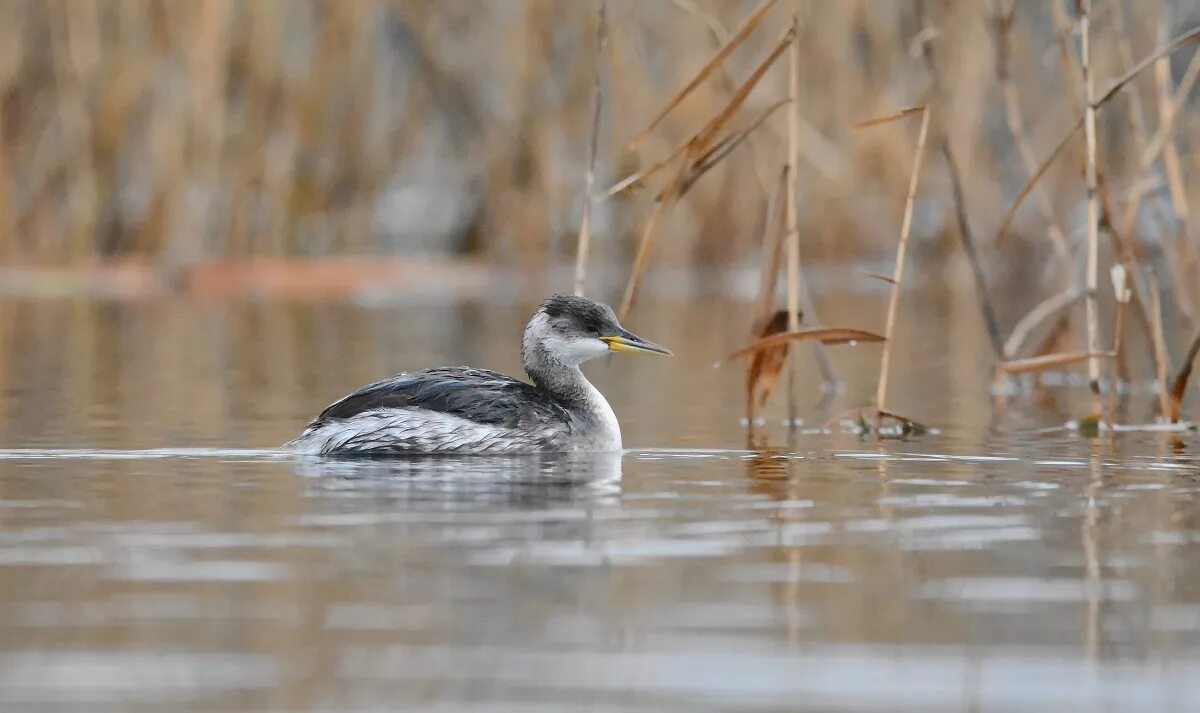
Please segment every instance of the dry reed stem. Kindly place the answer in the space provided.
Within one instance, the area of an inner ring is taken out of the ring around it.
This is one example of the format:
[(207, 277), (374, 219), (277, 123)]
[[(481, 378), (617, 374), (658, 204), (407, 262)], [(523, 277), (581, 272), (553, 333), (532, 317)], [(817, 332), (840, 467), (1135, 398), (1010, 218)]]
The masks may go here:
[[(782, 200), (787, 183), (787, 167), (784, 166), (769, 195), (763, 222), (762, 244), (762, 258), (759, 290), (752, 313), (751, 336), (756, 339), (787, 330), (787, 312), (772, 313), (780, 266), (784, 232)], [(787, 347), (783, 346), (779, 350), (758, 352), (747, 365), (746, 400), (746, 413), (748, 427), (752, 429), (757, 408), (766, 401), (786, 360)], [(756, 394), (761, 394), (761, 398), (755, 399)]]
[(1108, 411), (1107, 422), (1111, 425), (1116, 424), (1116, 403), (1120, 380), (1120, 372), (1124, 363), (1124, 326), (1126, 306), (1132, 297), (1131, 291), (1128, 285), (1128, 275), (1123, 265), (1119, 263), (1112, 266), (1111, 273), (1115, 299), (1115, 312), (1113, 332), (1113, 359), (1110, 363)]
[(941, 138), (941, 149), (949, 172), (960, 241), (967, 258), (975, 284), (977, 297), (984, 320), (989, 342), (998, 362), (1005, 359), (1004, 347), (995, 310), (990, 299), (981, 263), (975, 247), (975, 243), (969, 221), (961, 178), (956, 161), (953, 155), (948, 135), (944, 131)]
[(1094, 113), (1105, 106), (1112, 98), (1133, 79), (1160, 58), (1167, 56), (1186, 45), (1200, 40), (1200, 25), (1177, 36), (1145, 57), (1119, 77), (1105, 93), (1087, 104), (1084, 115), (1079, 117), (1074, 125), (1058, 143), (1018, 194), (1013, 204), (1006, 213), (996, 234), (996, 242), (1002, 240), (1024, 200), (1029, 195), (1057, 157), (1061, 154), (1070, 141), (1086, 122), (1087, 111)]
[(1076, 28), (1076, 23), (1072, 21), (1065, 8), (1067, 1), (1077, 5), (1077, 0), (1050, 0), (1055, 29), (1055, 38), (1060, 60), (1059, 64), (1064, 73), (1064, 78), (1073, 104), (1083, 104), (1083, 92), (1080, 75), (1070, 70), (1075, 60), (1072, 37)]
[[(1175, 205), (1181, 221), (1186, 225), (1187, 211), (1186, 195), (1182, 192), (1182, 182), (1177, 171), (1171, 171), (1172, 167), (1178, 168), (1178, 154), (1175, 150), (1171, 137), (1178, 114), (1200, 74), (1200, 51), (1192, 58), (1177, 90), (1172, 97), (1169, 86), (1169, 70), (1165, 57), (1156, 62), (1156, 77), (1160, 84), (1160, 124), (1153, 137), (1146, 142), (1139, 156), (1138, 174), (1149, 171), (1161, 155), (1167, 168), (1167, 175), (1173, 201), (1178, 193), (1182, 196)], [(1132, 183), (1120, 229), (1127, 234), (1131, 233), (1135, 225), (1140, 203), (1147, 191), (1147, 185), (1138, 175)]]
[[(738, 88), (723, 109), (702, 129), (691, 139), (690, 148), (697, 153), (706, 150), (714, 138), (742, 105), (766, 72), (790, 45), (794, 45), (796, 38), (794, 27), (789, 27), (779, 38), (766, 58), (752, 71), (750, 75)], [(794, 107), (794, 97), (789, 97), (793, 102)]]
[(849, 328), (824, 327), (792, 330), (760, 339), (735, 351), (724, 360), (715, 364), (718, 368), (729, 361), (749, 355), (757, 351), (776, 347), (796, 341), (816, 341), (829, 345), (843, 345), (848, 344), (886, 342), (886, 337), (869, 331)]
[(861, 129), (873, 127), (889, 123), (921, 113), (925, 110), (925, 106), (919, 106), (901, 109), (893, 113), (856, 122), (851, 127), (855, 129)]
[(792, 34), (790, 28), (781, 37), (768, 56), (737, 89), (729, 101), (716, 116), (697, 132), (674, 147), (666, 157), (650, 166), (619, 181), (607, 190), (599, 199), (606, 200), (614, 195), (631, 189), (668, 165), (681, 155), (686, 156), (689, 164), (709, 149), (716, 135), (736, 112), (772, 64), (776, 61), (792, 40)]
[(1143, 152), (1141, 159), (1142, 167), (1148, 166), (1164, 149), (1169, 143), (1175, 126), (1175, 122), (1188, 98), (1190, 92), (1200, 74), (1200, 51), (1193, 55), (1178, 86), (1173, 92), (1170, 85), (1170, 73), (1169, 60), (1161, 56), (1155, 63), (1155, 77), (1159, 87), (1160, 125)]
[(1043, 355), (1022, 359), (1000, 362), (1001, 369), (1010, 374), (1018, 374), (1044, 371), (1095, 359), (1109, 358), (1112, 354), (1103, 352), (1066, 352)]
[[(1183, 244), (1186, 255), (1183, 261), (1169, 260), (1170, 264), (1179, 267), (1186, 278), (1180, 281), (1185, 285), (1188, 281), (1194, 288), (1197, 278), (1194, 271), (1200, 267), (1200, 255), (1194, 242), (1190, 207), (1187, 192), (1184, 187), (1179, 152), (1174, 140), (1171, 130), (1200, 72), (1200, 52), (1196, 52), (1172, 98), (1169, 65), (1167, 59), (1160, 59), (1156, 64), (1155, 73), (1159, 89), (1160, 113), (1165, 115), (1161, 122), (1160, 131), (1156, 133), (1156, 140), (1161, 134), (1164, 145), (1163, 158), (1172, 203), (1179, 222), (1178, 241)], [(1196, 318), (1194, 302), (1195, 292), (1185, 287), (1179, 290), (1181, 300), (1185, 299), (1190, 311), (1189, 317), (1195, 325)], [(1174, 247), (1174, 242), (1165, 238), (1160, 242), (1164, 245)]]
[[(674, 5), (701, 19), (708, 29), (718, 47), (729, 41), (730, 33), (721, 21), (714, 14), (703, 9), (691, 0), (673, 0)], [(753, 159), (753, 170), (764, 195), (770, 194), (774, 169), (769, 160), (760, 151), (760, 146), (755, 141), (750, 141), (750, 148)], [(722, 90), (731, 95), (736, 89), (736, 85), (727, 67), (721, 63), (717, 76)]]
[[(1155, 74), (1159, 82), (1162, 101), (1160, 116), (1162, 120), (1154, 138), (1147, 138), (1145, 117), (1139, 94), (1131, 91), (1131, 115), (1135, 138), (1141, 149), (1136, 173), (1127, 197), (1125, 212), (1116, 229), (1121, 235), (1128, 236), (1133, 234), (1142, 199), (1147, 193), (1147, 182), (1141, 179), (1141, 174), (1149, 172), (1167, 145), (1178, 109), (1186, 98), (1200, 65), (1195, 55), (1173, 100), (1168, 100), (1169, 88), (1162, 71), (1166, 61), (1161, 58), (1155, 63)], [(1152, 204), (1160, 221), (1160, 243), (1174, 288), (1173, 293), (1180, 311), (1194, 323), (1196, 312), (1186, 275), (1191, 272), (1189, 264), (1194, 264), (1195, 247), (1190, 241), (1184, 240), (1189, 260), (1180, 260), (1173, 240), (1161, 238), (1166, 231), (1166, 218), (1160, 215), (1158, 201)], [(1133, 65), (1132, 50), (1128, 40), (1122, 32), (1119, 48), (1123, 63)], [(1141, 294), (1146, 292), (1140, 272), (1134, 274), (1135, 284)], [(1170, 157), (1163, 157), (1170, 175)], [(1122, 23), (1123, 13), (1116, 13), (1117, 21)], [(1119, 25), (1116, 29), (1120, 33), (1123, 28)], [(1124, 361), (1120, 361), (1121, 367), (1125, 367)]]
[(597, 198), (601, 201), (605, 201), (614, 196), (626, 192), (631, 191), (648, 178), (667, 166), (687, 150), (691, 140), (691, 136), (672, 149), (666, 157), (641, 170), (636, 172), (617, 182)]
[(882, 350), (876, 396), (877, 412), (875, 422), (877, 434), (882, 423), (882, 413), (888, 407), (886, 403), (889, 381), (891, 351), (898, 314), (899, 300), (903, 277), (906, 254), (911, 230), (915, 198), (919, 183), (925, 146), (932, 114), (932, 107), (927, 105), (923, 112), (905, 203), (895, 264), (891, 285), (885, 328), (885, 342)]
[(701, 68), (689, 83), (672, 97), (665, 106), (649, 125), (628, 143), (631, 150), (648, 137), (664, 118), (712, 73), (760, 24), (777, 0), (764, 0), (746, 19), (729, 40), (723, 44)]
[(677, 188), (681, 183), (681, 177), (676, 179), (661, 198), (655, 202), (655, 207), (642, 233), (630, 276), (624, 292), (619, 312), (619, 317), (622, 321), (629, 315), (635, 299), (639, 282), (649, 260), (650, 248), (659, 223), (662, 218), (669, 210), (674, 199)]
[(1147, 343), (1151, 344), (1156, 359), (1166, 359), (1165, 355), (1159, 353), (1153, 336), (1153, 319), (1150, 307), (1149, 289), (1136, 257), (1134, 246), (1130, 237), (1114, 225), (1117, 221), (1110, 217), (1116, 214), (1115, 202), (1109, 190), (1103, 173), (1098, 171), (1097, 175), (1100, 197), (1104, 215), (1109, 216), (1107, 223), (1109, 228), (1107, 232), (1119, 258), (1120, 263), (1126, 271), (1132, 284), (1131, 301), (1139, 308), (1134, 312)]
[(1014, 326), (1004, 346), (1004, 353), (1008, 359), (1016, 358), (1022, 353), (1025, 344), (1031, 335), (1043, 325), (1056, 317), (1084, 297), (1084, 290), (1080, 287), (1070, 287), (1045, 299), (1034, 307)]
[[(1087, 217), (1087, 251), (1085, 276), (1087, 292), (1085, 297), (1087, 336), (1087, 351), (1094, 354), (1100, 351), (1099, 318), (1097, 301), (1099, 246), (1099, 205), (1096, 156), (1097, 149), (1093, 69), (1091, 63), (1091, 25), (1090, 20), (1091, 0), (1080, 0), (1080, 53), (1084, 90), (1085, 114)], [(1090, 358), (1088, 366), (1089, 386), (1094, 395), (1099, 396), (1100, 363), (1099, 358)], [(1100, 404), (1094, 400), (1092, 413), (1098, 417), (1100, 413)]]
[(892, 285), (897, 284), (895, 280), (891, 277), (881, 274), (864, 270), (860, 270), (863, 276)]
[[(1005, 107), (1005, 120), (1028, 178), (1032, 178), (1037, 173), (1037, 161), (1026, 134), (1025, 122), (1016, 85), (1012, 77), (1010, 64), (1011, 52), (1011, 30), (1014, 19), (1014, 3), (1010, 0), (1003, 9), (995, 0), (988, 0), (991, 5), (996, 42), (996, 73)], [(1036, 191), (1036, 202), (1051, 239), (1053, 248), (1062, 268), (1066, 284), (1073, 285), (1077, 282), (1071, 265), (1069, 241), (1055, 214), (1050, 198), (1045, 191)]]
[[(991, 302), (971, 230), (960, 173), (951, 146), (948, 127), (943, 126), (940, 135), (940, 147), (949, 173), (960, 240), (968, 261), (976, 287), (976, 293), (990, 343), (997, 361), (1004, 361), (1003, 343), (994, 309)], [(932, 81), (934, 96), (940, 96), (941, 80), (935, 55), (934, 46), (932, 39), (922, 44), (922, 54)], [(919, 5), (919, 17), (925, 28), (935, 28), (927, 12), (928, 6), (923, 1)]]
[(766, 109), (745, 128), (741, 129), (726, 136), (704, 154), (695, 160), (691, 167), (687, 178), (680, 189), (680, 196), (684, 195), (696, 181), (731, 153), (780, 108), (789, 103), (790, 100), (785, 99), (777, 102)]
[[(1148, 291), (1145, 278), (1139, 266), (1130, 235), (1122, 229), (1122, 221), (1117, 219), (1118, 210), (1109, 190), (1103, 173), (1097, 171), (1096, 177), (1104, 215), (1107, 216), (1108, 233), (1119, 256), (1120, 262), (1132, 284), (1131, 298), (1138, 308), (1134, 313), (1140, 327), (1152, 349), (1156, 363), (1167, 358), (1158, 347), (1154, 337)], [(1199, 33), (1194, 30), (1181, 35), (1171, 42), (1160, 46), (1156, 51), (1126, 71), (1100, 100), (1091, 105), (1099, 109), (1138, 74), (1152, 64), (1152, 58), (1165, 56), (1197, 37)], [(1068, 51), (1064, 55), (1064, 70), (1067, 77), (1081, 81), (1082, 69), (1074, 61), (1074, 55)], [(1060, 150), (1073, 135), (1083, 127), (1085, 115), (1081, 114), (1072, 131), (1059, 146)], [(1117, 360), (1122, 373), (1127, 373), (1127, 366), (1123, 360)], [(1015, 207), (1006, 218), (1006, 222), (1011, 219), (1015, 211)], [(1045, 163), (1042, 171), (1049, 166)]]
[[(803, 123), (799, 108), (799, 80), (800, 74), (799, 21), (797, 16), (792, 17), (791, 32), (793, 40), (790, 52), (788, 144), (788, 161), (786, 217), (787, 223), (787, 259), (788, 275), (787, 306), (789, 317), (789, 329), (793, 331), (799, 328), (800, 314), (806, 312), (811, 323), (819, 326), (821, 321), (803, 275), (800, 250), (798, 195), (798, 176)], [(828, 394), (835, 392), (839, 380), (831, 358), (821, 342), (817, 342), (814, 349), (814, 355), (822, 375), (824, 391)], [(789, 388), (789, 421), (795, 423), (794, 389)], [(792, 357), (790, 380), (794, 383), (797, 362)]]
[(649, 259), (650, 247), (659, 222), (663, 216), (680, 196), (689, 179), (688, 169), (710, 146), (714, 137), (736, 112), (767, 71), (794, 40), (793, 28), (789, 27), (780, 37), (770, 53), (752, 72), (717, 116), (708, 122), (704, 127), (681, 146), (684, 163), (671, 181), (658, 196), (655, 209), (642, 235), (631, 273), (623, 296), (619, 317), (623, 319), (628, 315), (636, 298), (637, 288)]
[[(798, 15), (792, 15), (789, 32), (793, 35), (793, 44), (790, 51), (788, 97), (791, 102), (789, 107), (787, 163), (788, 167), (786, 202), (787, 286), (788, 329), (794, 333), (799, 330), (800, 316), (800, 266), (798, 212), (799, 128), (799, 85), (800, 61), (798, 39)], [(788, 419), (789, 427), (795, 427), (797, 411), (795, 388), (797, 361), (794, 351), (789, 356)]]
[(783, 166), (769, 196), (764, 217), (761, 241), (762, 256), (759, 291), (753, 307), (751, 333), (758, 334), (764, 327), (772, 315), (774, 300), (780, 267), (784, 228), (784, 214), (781, 200), (786, 189), (788, 168)]
[(1160, 286), (1156, 274), (1151, 270), (1148, 275), (1151, 303), (1153, 335), (1156, 359), (1155, 360), (1157, 387), (1161, 415), (1164, 420), (1172, 420), (1172, 404), (1167, 382), (1167, 376), (1169, 368), (1166, 357), (1166, 346), (1162, 318)]
[(606, 12), (607, 0), (599, 0), (598, 5), (593, 75), (591, 129), (588, 152), (580, 230), (578, 236), (574, 288), (574, 294), (583, 297), (590, 240), (590, 219), (593, 200), (592, 194), (595, 176), (595, 168), (603, 97), (602, 92), (602, 64), (607, 35)]
[(1171, 393), (1171, 401), (1172, 407), (1171, 418), (1172, 422), (1178, 422), (1181, 415), (1181, 409), (1187, 385), (1191, 375), (1196, 357), (1200, 352), (1200, 332), (1193, 338), (1179, 372), (1173, 382)]

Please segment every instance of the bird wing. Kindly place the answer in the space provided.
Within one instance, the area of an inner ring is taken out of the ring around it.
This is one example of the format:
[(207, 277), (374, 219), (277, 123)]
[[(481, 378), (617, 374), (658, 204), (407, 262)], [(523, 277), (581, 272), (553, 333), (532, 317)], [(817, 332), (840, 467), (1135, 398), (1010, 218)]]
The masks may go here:
[(314, 420), (310, 427), (335, 419), (346, 419), (365, 412), (381, 409), (422, 409), (460, 417), (477, 423), (514, 428), (533, 419), (552, 419), (560, 421), (568, 418), (566, 411), (548, 396), (529, 384), (494, 371), (464, 367), (446, 367), (403, 373), (368, 385), (330, 405)]

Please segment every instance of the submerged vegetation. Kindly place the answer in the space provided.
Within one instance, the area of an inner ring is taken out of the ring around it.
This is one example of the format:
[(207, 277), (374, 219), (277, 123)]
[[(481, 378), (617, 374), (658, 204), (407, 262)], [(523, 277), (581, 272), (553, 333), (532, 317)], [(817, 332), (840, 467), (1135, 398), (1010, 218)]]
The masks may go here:
[[(1093, 402), (1079, 420), (1096, 426), (1127, 422), (1119, 395), (1130, 378), (1129, 351), (1151, 358), (1161, 421), (1179, 424), (1200, 339), (1200, 241), (1193, 218), (1200, 120), (1190, 97), (1200, 73), (1200, 17), (1182, 3), (1121, 0), (836, 2), (806, 0), (492, 3), (395, 0), (213, 0), (183, 4), (154, 0), (13, 0), (0, 5), (0, 259), (8, 267), (141, 265), (173, 276), (169, 283), (196, 286), (215, 270), (229, 280), (243, 261), (463, 257), (522, 270), (573, 263), (575, 292), (616, 294), (623, 275), (619, 314), (628, 315), (660, 269), (722, 275), (724, 291), (741, 290), (736, 268), (759, 263), (757, 298), (747, 319), (747, 414), (752, 424), (777, 382), (788, 383), (790, 423), (798, 408), (790, 382), (805, 340), (830, 394), (839, 388), (836, 344), (881, 341), (875, 400), (849, 411), (866, 430), (911, 432), (921, 425), (892, 409), (888, 383), (905, 369), (891, 354), (906, 289), (913, 280), (969, 278), (992, 355), (998, 395), (1015, 376), (1085, 368)], [(858, 324), (826, 325), (806, 281), (814, 266), (851, 260), (872, 266), (858, 275), (889, 296)]]

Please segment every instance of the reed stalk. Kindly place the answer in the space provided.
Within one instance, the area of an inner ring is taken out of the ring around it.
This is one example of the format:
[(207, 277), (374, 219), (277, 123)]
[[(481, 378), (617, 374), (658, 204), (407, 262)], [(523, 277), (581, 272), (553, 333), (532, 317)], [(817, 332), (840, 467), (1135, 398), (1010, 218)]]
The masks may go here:
[(877, 409), (875, 421), (876, 434), (880, 432), (884, 413), (887, 408), (887, 397), (889, 382), (890, 362), (905, 264), (907, 248), (911, 231), (913, 211), (920, 178), (923, 155), (932, 114), (932, 107), (927, 105), (924, 110), (918, 135), (917, 144), (906, 196), (895, 265), (891, 281), (891, 286), (885, 328), (885, 341), (882, 348), (876, 397)]
[[(1097, 301), (1099, 246), (1099, 199), (1097, 182), (1096, 147), (1096, 108), (1094, 102), (1094, 81), (1091, 60), (1091, 0), (1080, 0), (1080, 51), (1084, 98), (1084, 124), (1086, 148), (1087, 222), (1087, 252), (1085, 278), (1087, 291), (1085, 296), (1088, 352), (1094, 354), (1100, 352), (1099, 329), (1099, 317)], [(1088, 363), (1089, 387), (1095, 397), (1093, 401), (1093, 414), (1098, 417), (1100, 413), (1099, 395), (1100, 359), (1092, 356)]]
[[(990, 0), (996, 46), (996, 73), (1005, 107), (1005, 121), (1028, 179), (1033, 178), (1039, 165), (1028, 139), (1024, 116), (1018, 92), (1011, 71), (1011, 31), (1015, 14), (1014, 0)], [(1035, 201), (1047, 230), (1066, 285), (1073, 285), (1077, 282), (1071, 263), (1069, 241), (1055, 214), (1049, 195), (1044, 191), (1035, 191)]]
[[(799, 102), (800, 56), (798, 39), (799, 25), (798, 16), (793, 15), (791, 22), (792, 41), (789, 59), (789, 104), (786, 207), (787, 293), (788, 331), (795, 332), (799, 330), (800, 318), (800, 267), (798, 207), (799, 133)], [(788, 420), (790, 429), (796, 425), (795, 378), (797, 363), (795, 351), (791, 349), (789, 356)]]
[[(1174, 256), (1168, 255), (1169, 264), (1177, 266), (1182, 277), (1176, 281), (1180, 284), (1180, 299), (1186, 303), (1190, 309), (1189, 317), (1195, 325), (1197, 316), (1194, 308), (1195, 290), (1197, 277), (1196, 270), (1200, 268), (1200, 259), (1194, 239), (1189, 199), (1183, 180), (1180, 154), (1173, 136), (1175, 121), (1181, 112), (1200, 73), (1200, 52), (1195, 52), (1178, 86), (1172, 93), (1169, 62), (1165, 57), (1156, 61), (1155, 74), (1158, 89), (1160, 112), (1160, 126), (1146, 152), (1150, 152), (1158, 142), (1163, 145), (1162, 156), (1169, 189), (1169, 193), (1179, 224), (1178, 239), (1186, 253), (1183, 260), (1169, 260)], [(1171, 246), (1169, 252), (1173, 252), (1173, 241), (1164, 236), (1161, 242), (1164, 246)]]
[(990, 345), (997, 360), (1003, 361), (1006, 356), (995, 309), (990, 298), (981, 262), (976, 249), (965, 201), (965, 194), (957, 162), (952, 151), (949, 136), (943, 132), (941, 139), (941, 149), (950, 176), (953, 199), (960, 241), (974, 280), (976, 295), (983, 318)]
[(743, 22), (728, 41), (721, 46), (716, 51), (694, 76), (691, 81), (675, 94), (655, 117), (648, 126), (629, 142), (629, 148), (634, 148), (643, 141), (653, 132), (672, 110), (676, 107), (690, 94), (715, 70), (722, 64), (735, 49), (743, 43), (765, 18), (768, 12), (778, 0), (764, 0)]
[(1111, 429), (1116, 423), (1116, 403), (1119, 390), (1121, 368), (1124, 363), (1124, 325), (1126, 308), (1132, 296), (1128, 283), (1128, 276), (1123, 265), (1117, 264), (1112, 267), (1112, 277), (1115, 299), (1115, 312), (1113, 332), (1113, 358), (1110, 363), (1109, 378), (1108, 411), (1106, 421)]
[(1084, 297), (1084, 291), (1079, 287), (1070, 287), (1045, 299), (1032, 308), (1012, 329), (1004, 345), (1005, 359), (1015, 359), (1021, 356), (1031, 335), (1035, 333), (1045, 324), (1058, 317)]
[(1182, 403), (1184, 399), (1187, 386), (1193, 370), (1195, 360), (1200, 352), (1200, 333), (1196, 333), (1192, 340), (1179, 371), (1173, 382), (1171, 392), (1172, 411), (1171, 418), (1172, 422), (1178, 422), (1181, 416)]
[[(971, 270), (976, 289), (976, 295), (984, 321), (989, 343), (998, 362), (1005, 361), (1004, 347), (995, 310), (990, 299), (982, 267), (976, 249), (966, 204), (965, 194), (957, 162), (952, 150), (948, 127), (943, 123), (940, 138), (940, 148), (945, 160), (951, 183), (952, 194), (960, 241)], [(943, 82), (934, 52), (935, 25), (928, 13), (928, 5), (922, 1), (919, 5), (919, 15), (927, 35), (921, 47), (923, 56), (933, 84), (933, 97), (941, 96)]]
[(584, 292), (591, 230), (591, 216), (597, 149), (603, 97), (602, 90), (602, 65), (607, 36), (606, 17), (607, 0), (598, 0), (592, 92), (590, 138), (588, 146), (587, 165), (584, 185), (581, 223), (577, 241), (577, 250), (575, 270), (574, 291), (576, 295), (583, 296)]
[(1170, 394), (1167, 383), (1169, 367), (1166, 356), (1167, 352), (1162, 317), (1160, 285), (1154, 271), (1149, 271), (1148, 280), (1150, 292), (1155, 359), (1157, 390), (1161, 416), (1164, 421), (1172, 421), (1172, 408)]

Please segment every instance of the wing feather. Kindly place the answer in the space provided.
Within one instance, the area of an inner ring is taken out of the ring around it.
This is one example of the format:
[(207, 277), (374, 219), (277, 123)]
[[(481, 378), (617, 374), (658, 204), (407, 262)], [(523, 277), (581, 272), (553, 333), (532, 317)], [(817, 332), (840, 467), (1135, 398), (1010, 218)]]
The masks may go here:
[(566, 411), (546, 394), (529, 384), (494, 371), (464, 367), (450, 367), (403, 373), (368, 385), (330, 405), (310, 424), (310, 428), (331, 420), (342, 420), (370, 411), (382, 409), (422, 409), (460, 417), (477, 423), (512, 428), (545, 419), (560, 421), (568, 419)]

